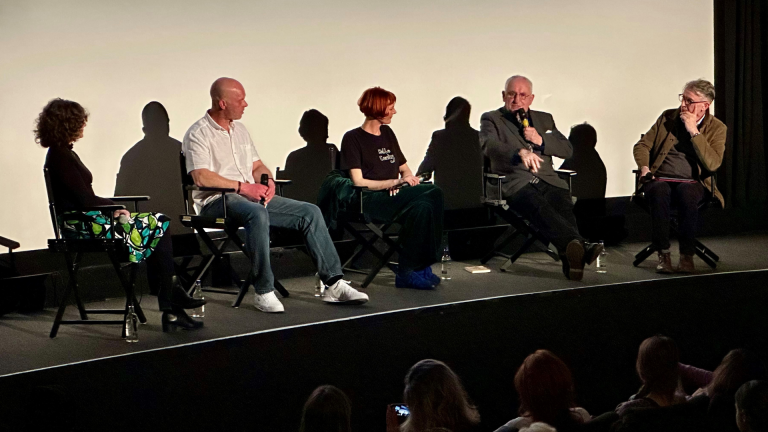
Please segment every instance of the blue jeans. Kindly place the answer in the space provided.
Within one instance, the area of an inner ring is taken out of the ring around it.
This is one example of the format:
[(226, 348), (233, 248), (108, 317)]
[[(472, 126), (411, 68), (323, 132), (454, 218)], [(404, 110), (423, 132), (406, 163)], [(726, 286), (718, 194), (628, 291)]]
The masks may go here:
[[(341, 263), (325, 224), (321, 211), (315, 205), (278, 196), (274, 196), (267, 206), (252, 201), (238, 194), (226, 194), (227, 220), (233, 226), (244, 227), (246, 234), (245, 245), (251, 260), (251, 276), (256, 293), (263, 294), (274, 291), (274, 277), (270, 264), (270, 254), (269, 233), (270, 227), (286, 228), (300, 231), (303, 234), (306, 246), (316, 265), (321, 279), (325, 282), (336, 280), (342, 276)], [(221, 197), (202, 207), (201, 215), (209, 217), (223, 217)]]

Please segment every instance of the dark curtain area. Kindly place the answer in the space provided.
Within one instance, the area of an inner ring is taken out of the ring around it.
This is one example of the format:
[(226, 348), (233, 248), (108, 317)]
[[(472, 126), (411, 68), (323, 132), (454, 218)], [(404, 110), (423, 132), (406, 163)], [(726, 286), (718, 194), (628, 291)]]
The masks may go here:
[(768, 70), (768, 48), (764, 48), (768, 42), (768, 4), (763, 0), (714, 0), (715, 60), (715, 82), (716, 90), (715, 115), (728, 126), (727, 148), (723, 163), (718, 175), (718, 186), (725, 198), (727, 208), (743, 208), (766, 203), (768, 199), (768, 154), (765, 150), (765, 126), (768, 122), (764, 107), (768, 105), (768, 84), (762, 84)]

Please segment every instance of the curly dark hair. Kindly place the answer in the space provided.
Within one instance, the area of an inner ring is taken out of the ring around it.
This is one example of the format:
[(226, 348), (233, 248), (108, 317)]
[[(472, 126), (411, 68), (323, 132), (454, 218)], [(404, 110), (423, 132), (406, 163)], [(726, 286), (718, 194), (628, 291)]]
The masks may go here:
[(79, 103), (59, 98), (50, 101), (43, 109), (36, 120), (35, 138), (35, 142), (45, 148), (60, 146), (67, 146), (76, 140), (79, 136), (80, 132), (85, 125), (88, 119), (88, 113)]

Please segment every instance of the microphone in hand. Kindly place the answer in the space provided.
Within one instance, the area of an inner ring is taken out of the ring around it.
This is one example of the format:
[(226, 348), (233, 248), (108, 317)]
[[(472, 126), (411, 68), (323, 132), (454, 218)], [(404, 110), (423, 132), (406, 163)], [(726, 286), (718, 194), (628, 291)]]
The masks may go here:
[[(268, 174), (265, 173), (261, 175), (260, 183), (268, 188), (269, 186), (269, 178)], [(260, 202), (263, 206), (264, 205), (266, 200), (266, 195), (261, 198)]]

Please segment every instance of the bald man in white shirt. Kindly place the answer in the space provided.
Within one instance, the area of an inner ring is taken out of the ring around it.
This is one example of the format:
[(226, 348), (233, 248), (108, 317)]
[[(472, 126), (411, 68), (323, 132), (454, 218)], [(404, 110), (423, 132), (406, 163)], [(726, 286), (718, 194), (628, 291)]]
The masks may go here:
[[(246, 234), (245, 244), (252, 263), (251, 274), (256, 293), (254, 299), (255, 308), (265, 312), (283, 312), (284, 308), (274, 293), (274, 279), (269, 260), (269, 226), (294, 229), (303, 233), (307, 248), (316, 264), (321, 279), (329, 287), (323, 300), (330, 303), (361, 304), (368, 301), (368, 296), (354, 289), (343, 279), (341, 264), (318, 207), (312, 204), (275, 196), (275, 186), (272, 174), (262, 161), (246, 128), (239, 120), (247, 106), (244, 87), (236, 80), (229, 78), (218, 78), (211, 87), (212, 108), (204, 116), (190, 127), (183, 140), (183, 151), (186, 157), (187, 170), (198, 187), (232, 188), (238, 192), (226, 195), (227, 220), (245, 228)], [(200, 216), (223, 217), (221, 196), (206, 192), (195, 192), (193, 196), (195, 209)], [(265, 173), (270, 179), (267, 186), (256, 181)]]

